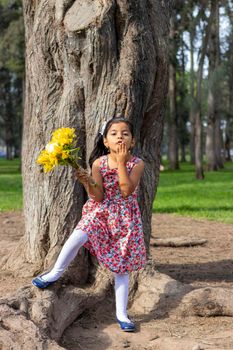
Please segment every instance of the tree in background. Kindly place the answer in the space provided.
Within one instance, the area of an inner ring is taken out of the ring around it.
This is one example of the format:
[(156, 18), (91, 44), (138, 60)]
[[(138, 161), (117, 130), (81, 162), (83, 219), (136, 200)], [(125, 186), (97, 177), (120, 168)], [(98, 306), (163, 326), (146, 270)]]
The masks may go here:
[(209, 75), (208, 76), (209, 83), (208, 106), (208, 116), (207, 125), (206, 146), (207, 170), (216, 170), (223, 167), (222, 156), (221, 157), (222, 143), (220, 129), (220, 117), (219, 113), (220, 101), (220, 92), (218, 88), (219, 84), (219, 74), (218, 74), (220, 66), (220, 53), (219, 30), (219, 0), (212, 0), (210, 7), (210, 31), (208, 47)]
[(7, 159), (12, 159), (13, 156), (20, 156), (22, 127), (22, 108), (23, 92), (24, 70), (24, 30), (22, 10), (22, 6), (21, 1), (1, 1), (0, 2), (0, 138), (4, 143), (6, 147), (6, 155)]
[[(170, 33), (170, 55), (169, 98), (170, 106), (168, 114), (169, 116), (167, 128), (168, 130), (168, 142), (169, 148), (168, 157), (170, 169), (179, 169), (179, 152), (183, 161), (185, 158), (185, 146), (190, 140), (190, 150), (191, 162), (195, 162), (196, 166), (196, 175), (198, 179), (203, 178), (202, 159), (202, 152), (201, 141), (202, 137), (201, 118), (201, 94), (203, 67), (206, 50), (202, 56), (203, 63), (199, 66), (199, 75), (194, 72), (194, 47), (199, 24), (205, 17), (206, 4), (202, 2), (198, 3), (191, 1), (182, 2), (176, 0), (173, 12), (173, 16), (171, 20)], [(186, 75), (187, 51), (190, 50), (190, 72)], [(189, 33), (190, 39), (190, 48), (183, 37)], [(190, 137), (187, 129), (188, 119), (188, 115), (190, 124)], [(199, 76), (199, 82), (196, 80)]]
[(168, 117), (169, 115), (168, 122), (168, 150), (169, 168), (174, 170), (179, 168), (178, 149), (178, 122), (177, 99), (177, 78), (176, 80), (177, 62), (178, 40), (176, 11), (173, 9), (171, 18), (170, 19), (170, 24), (169, 57), (170, 57), (169, 62), (169, 110)]
[[(206, 0), (198, 1), (181, 1), (177, 0), (174, 7), (173, 16), (171, 20), (170, 43), (170, 77), (169, 102), (167, 106), (166, 140), (168, 147), (169, 169), (179, 169), (179, 157), (184, 160), (186, 151), (184, 145), (188, 140), (190, 144), (190, 160), (195, 166), (197, 179), (204, 179), (203, 162), (206, 153), (207, 170), (223, 168), (223, 135), (225, 139), (225, 146), (229, 151), (232, 114), (232, 108), (228, 108), (228, 113), (225, 107), (231, 104), (232, 88), (231, 74), (232, 70), (230, 66), (232, 61), (230, 51), (233, 45), (228, 45), (228, 54), (226, 50), (226, 40), (230, 40), (226, 32), (219, 39), (219, 16), (220, 10), (225, 24), (228, 15), (232, 29), (232, 5), (230, 1), (219, 2)], [(210, 166), (211, 160), (213, 158), (215, 166)], [(225, 95), (230, 96), (227, 105)], [(208, 94), (206, 95), (206, 86), (208, 86)], [(225, 56), (224, 68), (222, 62)], [(187, 111), (189, 115), (189, 122), (187, 118)], [(225, 73), (228, 68), (228, 74)]]
[(226, 1), (226, 14), (229, 20), (230, 24), (230, 31), (227, 38), (227, 50), (225, 56), (225, 75), (227, 78), (226, 94), (225, 95), (226, 97), (224, 105), (228, 107), (225, 109), (226, 121), (225, 136), (224, 140), (225, 158), (227, 161), (231, 161), (232, 159), (230, 151), (231, 151), (231, 148), (233, 136), (233, 5), (231, 1)]

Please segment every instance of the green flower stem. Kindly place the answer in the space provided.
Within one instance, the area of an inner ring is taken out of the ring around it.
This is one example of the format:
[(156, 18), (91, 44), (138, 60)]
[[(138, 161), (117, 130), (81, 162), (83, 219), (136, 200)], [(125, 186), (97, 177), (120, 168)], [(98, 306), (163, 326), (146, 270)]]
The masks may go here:
[[(67, 161), (72, 167), (76, 169), (80, 169), (84, 171), (85, 173), (85, 169), (84, 169), (73, 160), (69, 158), (68, 160), (67, 158)], [(94, 179), (90, 175), (86, 173), (87, 174), (88, 184), (94, 187), (98, 186), (97, 185), (97, 184)]]

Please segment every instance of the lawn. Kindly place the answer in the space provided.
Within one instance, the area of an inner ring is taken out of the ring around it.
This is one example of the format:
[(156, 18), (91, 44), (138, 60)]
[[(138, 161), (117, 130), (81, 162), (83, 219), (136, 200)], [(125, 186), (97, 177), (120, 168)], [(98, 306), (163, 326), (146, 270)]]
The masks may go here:
[(225, 169), (215, 172), (205, 172), (205, 179), (201, 181), (196, 180), (194, 174), (194, 168), (192, 165), (185, 163), (181, 163), (180, 170), (174, 171), (166, 170), (166, 164), (165, 167), (165, 171), (161, 172), (159, 184), (156, 198), (153, 204), (153, 212), (160, 213), (172, 213), (185, 216), (190, 216), (196, 218), (202, 218), (224, 222), (233, 224), (233, 163), (225, 163)]
[[(172, 213), (180, 215), (219, 221), (233, 224), (233, 163), (226, 163), (223, 170), (216, 172), (206, 172), (204, 181), (199, 181), (195, 179), (193, 166), (186, 163), (181, 163), (179, 171), (168, 171), (165, 163), (165, 170), (161, 172), (156, 198), (153, 204), (153, 212), (158, 213)], [(0, 158), (0, 211), (18, 210), (22, 209), (22, 181), (20, 171), (20, 161), (17, 159), (10, 162)]]
[(20, 172), (20, 163), (19, 159), (14, 160), (12, 161), (8, 161), (4, 159), (0, 159), (0, 212), (5, 211), (14, 210), (18, 210), (22, 209), (22, 180)]

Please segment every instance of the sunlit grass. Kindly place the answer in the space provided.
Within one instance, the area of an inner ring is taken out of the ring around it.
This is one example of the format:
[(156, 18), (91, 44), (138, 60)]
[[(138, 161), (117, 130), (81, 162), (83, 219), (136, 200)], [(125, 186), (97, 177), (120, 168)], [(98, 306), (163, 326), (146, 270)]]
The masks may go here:
[(12, 161), (8, 161), (4, 159), (0, 159), (0, 212), (4, 211), (17, 210), (22, 209), (22, 180), (20, 172), (20, 163), (19, 159), (14, 160)]
[[(181, 163), (180, 170), (176, 171), (167, 170), (167, 166), (165, 162), (165, 170), (161, 172), (159, 186), (158, 186), (156, 198), (153, 205), (153, 211), (157, 213), (172, 213), (180, 215), (219, 221), (233, 224), (233, 163), (226, 163), (224, 169), (217, 172), (205, 172), (205, 179), (201, 181), (195, 179), (195, 175), (194, 166), (186, 163)], [(8, 161), (0, 158), (0, 211), (22, 210), (22, 180), (20, 172), (20, 160)]]
[(189, 216), (197, 218), (201, 218), (220, 221), (233, 224), (233, 163), (226, 163), (224, 169), (216, 172), (205, 172), (205, 180), (196, 180), (194, 168), (191, 164), (181, 163), (180, 170), (174, 171), (166, 170), (166, 163), (165, 166), (165, 171), (161, 172), (157, 195), (153, 205), (153, 211), (159, 213), (172, 213), (185, 216)]

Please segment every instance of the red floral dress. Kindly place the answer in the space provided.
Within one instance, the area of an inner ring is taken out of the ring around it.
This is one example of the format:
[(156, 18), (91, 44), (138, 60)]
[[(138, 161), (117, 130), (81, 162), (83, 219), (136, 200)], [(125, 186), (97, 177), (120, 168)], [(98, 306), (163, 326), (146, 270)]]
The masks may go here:
[[(82, 217), (75, 229), (80, 229), (88, 234), (88, 240), (84, 246), (89, 250), (91, 254), (97, 257), (98, 261), (111, 271), (118, 273), (125, 273), (141, 269), (145, 266), (146, 260), (146, 255), (141, 216), (137, 199), (138, 186), (131, 195), (125, 198), (121, 194), (119, 185), (118, 170), (108, 168), (108, 156), (105, 155), (100, 158), (100, 170), (103, 178), (104, 198), (102, 202), (97, 202), (89, 198), (83, 207), (82, 213)], [(129, 174), (132, 169), (141, 159), (134, 156), (127, 162), (126, 166)]]

